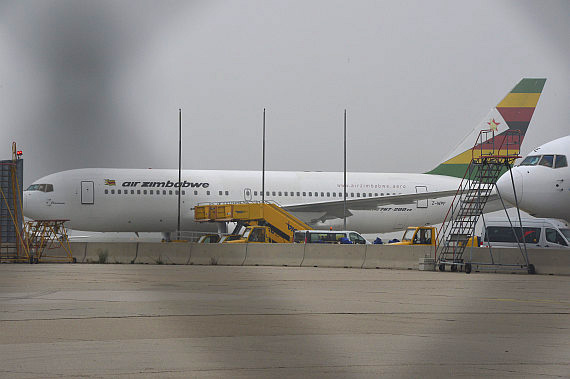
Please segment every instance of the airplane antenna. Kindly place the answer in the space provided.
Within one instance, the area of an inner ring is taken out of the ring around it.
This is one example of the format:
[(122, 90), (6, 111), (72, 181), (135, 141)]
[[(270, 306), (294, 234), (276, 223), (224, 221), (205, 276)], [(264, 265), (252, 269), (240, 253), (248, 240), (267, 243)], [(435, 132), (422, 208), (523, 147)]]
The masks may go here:
[(178, 202), (177, 213), (178, 211), (177, 218), (177, 240), (180, 240), (180, 214), (181, 192), (181, 187), (182, 189), (181, 180), (181, 110), (179, 107), (179, 152), (178, 179)]
[(262, 136), (263, 134), (262, 151), (262, 203), (266, 202), (265, 201), (264, 199), (265, 197), (265, 115), (266, 111), (264, 107), (263, 112), (263, 131)]
[(344, 207), (343, 217), (344, 221), (344, 225), (343, 230), (347, 230), (346, 221), (346, 216), (347, 186), (346, 174), (347, 170), (347, 166), (346, 139), (346, 121), (347, 113), (345, 108), (344, 113), (344, 185), (343, 189)]

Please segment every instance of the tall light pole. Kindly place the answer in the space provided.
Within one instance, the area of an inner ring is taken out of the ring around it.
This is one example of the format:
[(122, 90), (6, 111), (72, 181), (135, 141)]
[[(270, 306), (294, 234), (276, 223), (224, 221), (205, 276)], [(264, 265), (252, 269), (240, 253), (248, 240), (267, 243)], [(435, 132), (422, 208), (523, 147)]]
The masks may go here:
[(344, 218), (344, 230), (347, 230), (346, 222), (346, 218), (347, 204), (346, 205), (347, 197), (347, 178), (346, 180), (347, 174), (346, 175), (347, 169), (347, 164), (346, 131), (346, 126), (347, 112), (345, 108), (344, 113), (344, 185), (343, 189), (344, 207), (343, 220)]
[(182, 189), (181, 182), (181, 110), (179, 107), (179, 147), (178, 151), (179, 155), (178, 164), (178, 207), (177, 212), (178, 210), (177, 219), (177, 240), (180, 240), (180, 220), (181, 192), (181, 187)]
[(263, 140), (262, 145), (262, 203), (266, 202), (265, 201), (265, 149), (265, 115), (266, 111), (264, 107), (263, 112), (263, 129), (262, 136)]

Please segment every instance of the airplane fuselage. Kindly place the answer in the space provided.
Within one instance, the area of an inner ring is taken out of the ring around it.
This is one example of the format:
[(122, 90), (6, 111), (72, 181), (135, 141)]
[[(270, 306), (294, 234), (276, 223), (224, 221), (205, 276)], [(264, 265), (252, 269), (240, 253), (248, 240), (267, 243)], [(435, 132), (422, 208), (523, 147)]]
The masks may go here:
[[(46, 176), (35, 183), (52, 184), (53, 192), (24, 191), (24, 215), (34, 219), (63, 219), (70, 228), (89, 231), (140, 232), (169, 232), (177, 229), (178, 201), (177, 190), (181, 188), (180, 205), (182, 230), (201, 231), (216, 231), (216, 225), (195, 222), (193, 209), (197, 204), (214, 202), (261, 201), (261, 173), (257, 171), (226, 171), (186, 170), (182, 171), (180, 188), (178, 182), (178, 171), (157, 169), (109, 169), (99, 168), (70, 170)], [(351, 210), (352, 216), (347, 218), (347, 228), (365, 233), (388, 232), (402, 229), (410, 225), (428, 225), (442, 222), (453, 198), (447, 197), (438, 199), (418, 200), (410, 204), (383, 206), (368, 210)], [(317, 172), (266, 172), (265, 199), (283, 205), (299, 204), (342, 200), (343, 173)], [(384, 173), (347, 173), (347, 200), (367, 197), (388, 196), (457, 189), (461, 180), (457, 178), (437, 175)], [(342, 217), (318, 223), (312, 226), (327, 228), (343, 228)]]

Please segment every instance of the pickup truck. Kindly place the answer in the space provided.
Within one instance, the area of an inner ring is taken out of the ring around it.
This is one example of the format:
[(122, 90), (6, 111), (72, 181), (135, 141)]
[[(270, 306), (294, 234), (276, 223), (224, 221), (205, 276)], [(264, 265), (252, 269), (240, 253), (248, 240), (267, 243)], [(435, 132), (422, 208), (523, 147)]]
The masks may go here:
[(431, 245), (435, 246), (437, 242), (437, 231), (435, 227), (408, 227), (403, 236), (401, 242), (392, 243), (389, 245)]
[[(388, 245), (427, 245), (436, 246), (438, 233), (437, 232), (437, 228), (430, 226), (424, 226), (422, 227), (408, 227), (403, 236), (401, 242), (392, 243)], [(480, 246), (480, 238), (477, 236), (475, 236), (475, 247)], [(467, 242), (467, 246), (472, 246), (473, 238), (469, 238)]]

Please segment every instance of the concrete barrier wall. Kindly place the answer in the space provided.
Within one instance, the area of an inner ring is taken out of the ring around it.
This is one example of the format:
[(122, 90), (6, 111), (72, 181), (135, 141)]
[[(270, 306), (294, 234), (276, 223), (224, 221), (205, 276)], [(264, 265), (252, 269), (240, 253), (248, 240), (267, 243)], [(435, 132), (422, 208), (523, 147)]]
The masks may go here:
[(354, 245), (308, 244), (298, 244), (298, 246), (305, 246), (305, 254), (301, 266), (306, 267), (336, 267), (361, 268), (365, 259), (366, 249), (366, 245)]
[(70, 245), (72, 252), (73, 257), (76, 259), (76, 262), (83, 262), (85, 259), (87, 248), (87, 243), (85, 242), (71, 242)]
[(570, 249), (529, 249), (528, 251), (530, 263), (534, 264), (538, 274), (570, 275)]
[[(570, 275), (570, 249), (540, 249), (534, 248), (532, 249), (527, 249), (529, 263), (534, 265), (537, 274), (545, 274)], [(518, 248), (492, 248), (493, 262), (501, 264), (522, 266), (526, 264), (523, 256)], [(478, 270), (485, 271), (489, 270), (499, 272), (521, 272), (520, 267), (490, 267), (486, 265), (478, 265), (475, 263), (492, 263), (488, 248), (478, 248), (473, 250), (473, 255), (471, 261), (474, 262), (473, 269)], [(467, 262), (470, 257), (467, 249), (465, 256)]]
[(108, 243), (94, 242), (92, 243), (87, 243), (86, 253), (84, 258), (83, 263), (97, 263), (106, 255), (105, 263), (130, 263), (135, 260), (137, 253), (138, 243)]
[(305, 248), (305, 244), (247, 244), (246, 257), (244, 265), (255, 265), (278, 266), (300, 266), (303, 261)]
[(414, 269), (419, 269), (419, 259), (425, 257), (434, 257), (434, 251), (432, 247), (418, 246), (401, 246), (397, 245), (393, 246), (387, 245), (367, 245), (366, 254), (366, 258), (362, 267), (367, 268)]
[[(468, 247), (464, 254), (464, 260), (467, 262), (472, 262), (472, 266), (473, 270), (478, 271), (489, 270), (498, 272), (500, 271), (505, 272), (520, 272), (521, 266), (526, 266), (526, 261), (518, 248), (492, 248), (492, 258), (488, 248), (476, 248), (471, 251)], [(485, 263), (489, 264), (493, 262), (500, 265), (504, 265), (506, 266), (492, 267), (485, 265)], [(508, 265), (517, 265), (519, 266), (509, 268)], [(476, 263), (483, 263), (480, 265)]]
[(246, 252), (247, 244), (191, 244), (189, 264), (202, 265), (243, 265), (246, 257)]
[[(43, 254), (42, 259), (43, 262), (59, 262), (67, 259), (67, 251), (63, 247), (54, 248), (46, 249)], [(77, 262), (81, 263), (84, 259), (86, 251), (86, 244), (84, 241), (83, 243), (71, 242), (70, 247), (72, 256)]]
[[(73, 256), (80, 263), (98, 262), (102, 254), (107, 254), (106, 263), (190, 264), (203, 265), (265, 265), (280, 266), (374, 268), (409, 269), (418, 269), (419, 258), (435, 256), (432, 248), (426, 247), (408, 246), (368, 245), (285, 244), (203, 244), (181, 243), (99, 243), (71, 242)], [(517, 265), (513, 267), (491, 267), (485, 264), (492, 263), (488, 248), (475, 248), (472, 253), (469, 248), (464, 255), (465, 261), (473, 261), (473, 271), (521, 272), (520, 267), (526, 263), (518, 248), (493, 248), (494, 262), (498, 264)], [(570, 249), (536, 249), (528, 249), (529, 260), (534, 266), (538, 274), (570, 275)]]
[(153, 264), (188, 264), (190, 259), (191, 243), (176, 242), (178, 243), (163, 243), (157, 242), (155, 243), (139, 243), (138, 252), (134, 263)]

